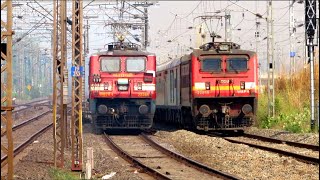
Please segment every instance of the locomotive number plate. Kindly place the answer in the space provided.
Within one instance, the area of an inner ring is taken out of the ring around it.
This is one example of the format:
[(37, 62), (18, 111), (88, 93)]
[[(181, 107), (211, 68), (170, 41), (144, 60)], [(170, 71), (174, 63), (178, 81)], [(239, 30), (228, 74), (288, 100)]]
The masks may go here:
[(113, 96), (113, 92), (99, 92), (100, 97), (101, 96), (105, 96), (105, 97), (109, 96)]
[(222, 84), (226, 84), (229, 83), (229, 80), (220, 80), (221, 85)]
[(142, 93), (138, 93), (138, 97), (144, 97), (149, 96), (149, 93), (145, 92), (140, 92)]

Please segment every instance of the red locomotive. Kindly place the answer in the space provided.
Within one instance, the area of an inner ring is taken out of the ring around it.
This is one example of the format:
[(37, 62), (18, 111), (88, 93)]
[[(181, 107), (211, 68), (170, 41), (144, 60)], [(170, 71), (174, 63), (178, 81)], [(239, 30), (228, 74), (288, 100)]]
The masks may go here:
[(239, 45), (229, 42), (214, 42), (202, 45), (199, 49), (195, 49), (189, 54), (157, 67), (157, 97), (156, 120), (164, 120), (178, 124), (184, 127), (195, 128), (199, 130), (236, 130), (243, 131), (245, 127), (251, 126), (255, 119), (255, 115), (257, 111), (258, 85), (258, 60), (255, 52), (240, 49)]
[(91, 55), (89, 65), (89, 105), (93, 123), (96, 132), (100, 133), (104, 129), (147, 129), (151, 127), (153, 123), (153, 118), (155, 111), (155, 105), (156, 93), (155, 88), (156, 80), (155, 76), (156, 66), (156, 55), (139, 50), (138, 45), (130, 43), (125, 43), (123, 41), (108, 44), (108, 51), (96, 53)]

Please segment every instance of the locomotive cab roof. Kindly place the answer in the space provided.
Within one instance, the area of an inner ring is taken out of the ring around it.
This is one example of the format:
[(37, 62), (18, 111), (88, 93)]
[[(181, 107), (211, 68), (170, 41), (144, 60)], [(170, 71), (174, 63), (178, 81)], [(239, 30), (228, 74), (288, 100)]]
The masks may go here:
[(244, 50), (240, 48), (240, 45), (232, 42), (211, 42), (202, 45), (198, 48), (193, 50), (193, 52), (192, 54), (198, 57), (202, 55), (209, 54), (249, 54), (247, 55), (252, 56), (256, 53), (254, 51)]
[(92, 54), (93, 55), (105, 55), (123, 56), (142, 56), (155, 55), (154, 53), (150, 53), (145, 51), (142, 51), (140, 46), (137, 44), (126, 42), (111, 42), (113, 43), (106, 44), (108, 48), (107, 50), (99, 52)]

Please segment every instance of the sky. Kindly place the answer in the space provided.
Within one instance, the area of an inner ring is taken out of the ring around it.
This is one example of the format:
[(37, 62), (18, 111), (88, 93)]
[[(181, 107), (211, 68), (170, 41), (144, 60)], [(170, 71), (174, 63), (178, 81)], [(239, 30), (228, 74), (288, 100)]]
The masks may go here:
[[(202, 33), (205, 37), (202, 43), (210, 42), (210, 32), (215, 32), (223, 37), (216, 41), (224, 41), (225, 33), (225, 24), (224, 19), (221, 20), (215, 19), (203, 21), (198, 17), (205, 15), (219, 15), (224, 16), (227, 10), (230, 12), (231, 32), (231, 38), (233, 42), (240, 44), (243, 49), (252, 50), (256, 50), (255, 32), (256, 30), (256, 18), (255, 13), (259, 13), (265, 18), (267, 17), (267, 1), (226, 1), (151, 1), (156, 3), (148, 8), (149, 26), (149, 41), (150, 45), (147, 50), (156, 54), (158, 63), (162, 63), (169, 60), (169, 57), (174, 58), (191, 52), (190, 47), (194, 48), (201, 44), (201, 39), (199, 33), (199, 26), (202, 25)], [(33, 0), (27, 1), (17, 0), (13, 0), (13, 2), (21, 5), (14, 7), (14, 28), (17, 36), (30, 31), (35, 26), (41, 21), (42, 25), (30, 33), (29, 37), (40, 39), (39, 47), (50, 52), (51, 48), (52, 12), (52, 1), (44, 0)], [(103, 48), (106, 44), (113, 41), (113, 36), (109, 24), (115, 21), (119, 21), (119, 9), (121, 5), (120, 1), (84, 0), (83, 4), (85, 7), (83, 15), (90, 18), (84, 19), (84, 25), (86, 25), (88, 19), (89, 31), (89, 55)], [(289, 55), (290, 50), (289, 31), (289, 0), (285, 1), (273, 1), (274, 36), (275, 48), (276, 71), (280, 72), (281, 69), (288, 69), (290, 60)], [(260, 19), (260, 41), (258, 45), (258, 54), (261, 65), (261, 71), (266, 72), (267, 63), (266, 59), (267, 45), (267, 39), (263, 40), (267, 35), (267, 26), (266, 19)], [(298, 28), (294, 36), (295, 42), (296, 60), (296, 67), (303, 67), (304, 47), (304, 26)], [(294, 3), (294, 16), (296, 25), (304, 23), (304, 4)], [(142, 14), (133, 8), (124, 8), (128, 11), (124, 13), (124, 18), (130, 18), (130, 22), (143, 22), (131, 17), (135, 14)], [(136, 30), (128, 30), (133, 35), (140, 35), (142, 31)], [(71, 19), (71, 2), (68, 5), (68, 15)], [(131, 40), (136, 43), (129, 33), (125, 35)], [(130, 1), (131, 5), (137, 1)], [(69, 40), (71, 36), (69, 33)]]
[[(224, 41), (225, 33), (224, 19), (222, 23), (216, 19), (212, 20), (207, 20), (207, 25), (197, 17), (203, 15), (220, 15), (224, 16), (226, 10), (230, 10), (232, 30), (232, 41), (241, 45), (242, 48), (255, 51), (256, 45), (255, 37), (256, 25), (256, 18), (255, 13), (259, 13), (265, 18), (267, 17), (267, 1), (158, 1), (157, 5), (150, 6), (148, 10), (149, 20), (149, 38), (150, 46), (146, 49), (157, 54), (158, 64), (169, 60), (168, 56), (172, 58), (178, 57), (186, 53), (191, 52), (190, 47), (196, 47), (198, 35), (196, 35), (198, 30), (197, 26), (202, 24), (206, 32), (204, 32), (206, 37), (204, 42), (209, 42), (211, 39), (209, 33), (213, 31), (223, 37), (217, 41)], [(281, 70), (289, 68), (290, 60), (289, 55), (290, 51), (289, 30), (289, 1), (273, 1), (273, 17), (274, 21), (275, 53), (276, 69), (280, 72)], [(260, 19), (261, 26), (260, 27), (261, 41), (258, 46), (259, 57), (262, 69), (266, 73), (267, 61), (267, 40), (262, 39), (267, 36), (267, 24), (265, 19)], [(296, 63), (296, 68), (303, 67), (304, 45), (303, 47), (304, 33), (304, 26), (297, 28), (294, 38), (295, 39)], [(304, 4), (294, 3), (294, 10), (295, 25), (304, 24)], [(100, 35), (100, 38), (90, 37), (90, 52), (94, 51), (101, 46), (101, 44), (109, 40), (106, 36), (103, 40)], [(101, 32), (101, 28), (95, 29), (92, 27), (89, 32)], [(220, 10), (222, 13), (213, 13)]]

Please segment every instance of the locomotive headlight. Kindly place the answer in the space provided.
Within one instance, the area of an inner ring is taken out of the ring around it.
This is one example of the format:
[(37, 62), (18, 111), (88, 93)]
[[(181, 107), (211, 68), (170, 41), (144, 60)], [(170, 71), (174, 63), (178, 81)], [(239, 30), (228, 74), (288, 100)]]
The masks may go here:
[(104, 85), (104, 90), (111, 90), (111, 88), (108, 82), (107, 81)]
[(201, 114), (205, 117), (209, 116), (211, 112), (211, 111), (209, 106), (204, 104), (205, 105), (201, 105), (199, 109), (200, 114)]
[(139, 113), (142, 114), (146, 114), (148, 111), (148, 106), (146, 105), (141, 105), (139, 108)]
[(247, 115), (247, 114), (251, 113), (253, 109), (252, 110), (252, 106), (249, 104), (245, 104), (242, 108), (242, 112)]
[(138, 82), (137, 84), (137, 88), (138, 90), (142, 90), (142, 82)]
[(106, 114), (108, 109), (107, 110), (107, 106), (102, 104), (98, 106), (98, 110), (97, 108), (99, 114)]
[(206, 90), (210, 90), (210, 82), (205, 82), (205, 88)]
[(118, 87), (119, 92), (120, 91), (124, 91), (128, 90), (128, 86), (121, 85), (119, 86)]
[(229, 51), (230, 50), (230, 46), (227, 44), (220, 44), (219, 46), (219, 50), (222, 51)]
[(245, 90), (245, 83), (246, 82), (242, 81), (240, 83), (240, 88), (241, 90)]

